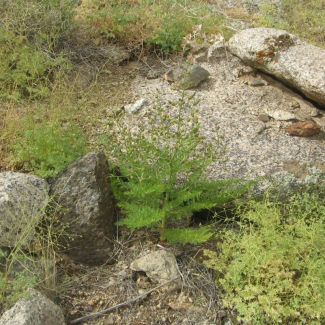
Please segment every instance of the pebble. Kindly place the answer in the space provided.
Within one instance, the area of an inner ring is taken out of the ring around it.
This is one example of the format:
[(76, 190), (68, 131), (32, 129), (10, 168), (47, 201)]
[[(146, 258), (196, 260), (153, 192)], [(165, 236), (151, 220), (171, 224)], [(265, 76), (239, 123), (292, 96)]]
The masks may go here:
[(268, 115), (275, 119), (275, 120), (282, 121), (286, 121), (296, 119), (296, 116), (291, 112), (283, 110), (276, 110), (276, 111), (268, 113)]
[(198, 65), (194, 65), (192, 66), (178, 67), (170, 69), (163, 77), (166, 80), (170, 82), (175, 82), (178, 87), (186, 90), (198, 86), (199, 83), (207, 79), (211, 75), (208, 71), (202, 67)]
[(146, 99), (142, 98), (140, 99), (133, 104), (125, 105), (124, 107), (125, 111), (130, 112), (128, 113), (133, 113), (138, 111), (142, 106), (148, 103)]
[(147, 75), (147, 79), (157, 79), (159, 77), (158, 73), (154, 70), (150, 70)]
[(266, 84), (263, 80), (252, 78), (254, 79), (250, 79), (250, 81), (248, 83), (250, 86), (255, 87), (265, 86)]
[(298, 122), (291, 125), (287, 128), (287, 132), (288, 131), (290, 135), (303, 137), (307, 137), (312, 136), (319, 133), (321, 131), (321, 127), (313, 121), (306, 121), (302, 122)]
[(259, 120), (265, 123), (268, 122), (269, 122), (270, 118), (268, 114), (262, 113), (263, 114), (259, 114), (258, 117)]

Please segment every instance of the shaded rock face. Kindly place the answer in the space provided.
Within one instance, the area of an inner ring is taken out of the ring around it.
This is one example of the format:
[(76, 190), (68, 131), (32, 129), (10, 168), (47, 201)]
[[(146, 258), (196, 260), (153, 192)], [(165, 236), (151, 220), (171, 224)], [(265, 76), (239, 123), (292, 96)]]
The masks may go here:
[(14, 247), (19, 239), (23, 248), (27, 248), (28, 244), (32, 239), (35, 232), (34, 229), (44, 216), (44, 211), (49, 199), (48, 193), (49, 187), (46, 181), (37, 176), (11, 172), (0, 173), (0, 246)]
[(0, 319), (0, 325), (62, 325), (66, 324), (62, 310), (50, 300), (44, 296), (39, 292), (33, 289), (27, 289), (29, 296), (21, 299), (9, 310), (4, 313)]
[(58, 216), (61, 222), (69, 225), (66, 230), (67, 236), (62, 236), (60, 242), (65, 248), (64, 252), (72, 259), (78, 262), (90, 265), (97, 265), (105, 262), (109, 262), (112, 248), (112, 241), (116, 230), (112, 197), (109, 184), (109, 169), (107, 159), (103, 152), (92, 152), (78, 159), (70, 165), (51, 182), (50, 192), (55, 202), (58, 206)]
[(249, 28), (238, 33), (229, 40), (229, 49), (231, 53), (237, 56), (245, 62), (265, 72), (273, 75), (282, 81), (298, 89), (309, 98), (325, 106), (325, 50), (302, 41), (295, 36), (283, 30), (278, 30), (270, 28)]

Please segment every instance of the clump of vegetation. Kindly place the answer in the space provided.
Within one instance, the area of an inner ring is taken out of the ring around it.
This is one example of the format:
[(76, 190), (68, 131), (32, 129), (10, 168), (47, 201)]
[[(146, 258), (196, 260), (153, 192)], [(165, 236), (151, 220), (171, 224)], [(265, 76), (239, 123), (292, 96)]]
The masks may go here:
[(272, 3), (269, 1), (262, 1), (259, 5), (261, 12), (257, 18), (257, 23), (259, 26), (272, 27), (280, 29), (284, 29), (313, 44), (325, 48), (325, 40), (324, 36), (325, 28), (325, 22), (324, 18), (325, 12), (324, 0), (318, 0), (306, 1), (300, 0), (283, 0), (278, 3)]
[(68, 0), (51, 0), (39, 1), (35, 0), (25, 1), (16, 1), (0, 0), (0, 17), (1, 21), (0, 34), (0, 98), (12, 100), (19, 100), (23, 98), (33, 99), (48, 96), (51, 82), (55, 78), (55, 74), (58, 69), (69, 69), (68, 62), (62, 53), (62, 42), (69, 37), (73, 27), (73, 9), (76, 5), (76, 1)]
[(182, 91), (177, 101), (164, 103), (158, 100), (156, 106), (149, 110), (148, 133), (145, 132), (144, 126), (139, 126), (138, 132), (130, 131), (127, 125), (121, 126), (114, 138), (109, 140), (111, 144), (110, 153), (116, 160), (115, 169), (115, 175), (111, 178), (113, 191), (120, 207), (126, 217), (117, 223), (133, 229), (144, 227), (153, 228), (159, 230), (161, 241), (166, 240), (173, 242), (191, 242), (195, 243), (207, 240), (211, 235), (208, 227), (197, 229), (181, 229), (169, 227), (168, 222), (181, 219), (197, 210), (208, 209), (240, 196), (248, 189), (252, 182), (244, 182), (237, 180), (214, 181), (206, 179), (205, 168), (213, 161), (223, 159), (223, 148), (220, 143), (222, 138), (216, 129), (214, 137), (208, 140), (200, 134), (200, 126), (195, 108), (198, 102), (195, 98), (195, 93), (190, 95)]
[(16, 144), (12, 145), (13, 153), (12, 162), (23, 164), (24, 168), (28, 170), (32, 170), (35, 174), (45, 178), (55, 176), (69, 164), (79, 157), (86, 153), (87, 143), (87, 137), (81, 128), (68, 124), (62, 125), (55, 121), (35, 126), (32, 119), (31, 123), (26, 125), (24, 129), (19, 132), (21, 137), (16, 140)]
[[(13, 247), (0, 249), (0, 315), (4, 309), (10, 307), (21, 298), (27, 295), (26, 288), (36, 288), (51, 296), (57, 290), (56, 257), (55, 251), (58, 245), (58, 241), (61, 236), (66, 234), (67, 225), (60, 222), (54, 216), (56, 207), (52, 201), (50, 209), (47, 205), (37, 214), (26, 220), (26, 225), (16, 238)], [(27, 218), (22, 210), (21, 219)], [(33, 237), (31, 241), (31, 234)]]
[(98, 44), (110, 40), (116, 40), (126, 45), (137, 48), (147, 44), (151, 44), (160, 48), (166, 53), (180, 50), (181, 41), (186, 34), (190, 33), (195, 25), (202, 24), (202, 32), (209, 34), (217, 34), (221, 32), (229, 36), (229, 31), (226, 27), (222, 25), (223, 17), (215, 12), (212, 6), (204, 2), (197, 3), (196, 1), (172, 0), (161, 1), (153, 0), (116, 0), (103, 2), (89, 1), (82, 3), (79, 10), (78, 19), (89, 24), (91, 27), (93, 41)]
[(325, 292), (324, 288), (325, 280), (325, 209), (324, 200), (321, 195), (304, 193), (295, 195), (287, 203), (273, 202), (266, 199), (262, 202), (249, 201), (246, 207), (240, 210), (236, 217), (241, 219), (238, 223), (239, 230), (226, 230), (222, 235), (218, 235), (217, 251), (205, 251), (206, 256), (210, 258), (205, 264), (216, 270), (217, 274), (216, 286), (223, 291), (223, 303), (224, 307), (237, 310), (238, 318), (251, 324), (312, 324), (317, 325), (324, 324), (325, 320), (323, 311), (325, 299)]
[(24, 255), (15, 256), (15, 259), (12, 254), (7, 254), (0, 249), (0, 261), (4, 260), (5, 267), (2, 272), (0, 269), (0, 315), (1, 313), (1, 307), (8, 306), (14, 303), (21, 298), (25, 297), (27, 288), (34, 287), (37, 281), (35, 275), (28, 274), (27, 270), (18, 271), (14, 276), (11, 274), (14, 262), (16, 262), (22, 259)]

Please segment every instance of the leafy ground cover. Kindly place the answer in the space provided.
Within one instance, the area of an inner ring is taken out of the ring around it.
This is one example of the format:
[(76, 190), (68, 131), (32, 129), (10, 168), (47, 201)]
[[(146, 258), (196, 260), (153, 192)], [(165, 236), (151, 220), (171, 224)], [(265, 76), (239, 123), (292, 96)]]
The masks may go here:
[(322, 324), (324, 320), (323, 308), (324, 296), (324, 269), (325, 265), (324, 256), (324, 232), (325, 210), (322, 195), (305, 193), (292, 196), (287, 203), (273, 202), (267, 198), (260, 202), (251, 201), (236, 214), (238, 231), (228, 230), (217, 236), (220, 240), (216, 251), (206, 251), (205, 253), (210, 259), (205, 263), (217, 271), (216, 285), (224, 292), (223, 306), (237, 310), (239, 319), (252, 324)]

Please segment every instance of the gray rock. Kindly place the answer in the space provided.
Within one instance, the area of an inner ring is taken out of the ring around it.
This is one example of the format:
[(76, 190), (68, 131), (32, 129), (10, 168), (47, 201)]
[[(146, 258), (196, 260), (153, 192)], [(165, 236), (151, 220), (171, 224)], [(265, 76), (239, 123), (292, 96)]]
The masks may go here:
[(294, 114), (292, 112), (281, 110), (276, 110), (278, 111), (270, 112), (268, 115), (276, 120), (283, 121), (287, 121), (292, 120), (296, 118)]
[(129, 112), (130, 113), (134, 113), (138, 111), (142, 106), (148, 103), (146, 99), (142, 98), (138, 100), (133, 104), (129, 104), (124, 106), (125, 111)]
[(49, 186), (45, 180), (37, 176), (11, 172), (0, 173), (0, 246), (13, 247), (19, 242), (22, 247), (26, 248), (33, 237), (35, 232), (35, 228), (44, 215), (45, 208), (49, 199), (48, 192)]
[(264, 81), (259, 79), (253, 78), (247, 83), (251, 86), (254, 87), (258, 87), (267, 85)]
[(258, 119), (263, 122), (266, 123), (267, 123), (270, 119), (269, 115), (264, 113), (262, 113), (258, 115)]
[(193, 88), (199, 85), (199, 83), (205, 80), (209, 77), (210, 73), (205, 69), (200, 66), (196, 65), (190, 66), (185, 66), (173, 68), (167, 72), (164, 76), (165, 79), (170, 82), (175, 82), (176, 86), (182, 89), (188, 89)]
[(147, 74), (147, 79), (155, 79), (159, 77), (159, 73), (158, 75), (157, 71), (153, 70), (150, 70)]
[[(141, 271), (145, 272), (148, 277), (152, 280), (162, 284), (178, 276), (179, 274), (176, 259), (173, 253), (169, 251), (164, 250), (160, 250), (148, 254), (134, 261), (130, 266), (133, 271)], [(177, 280), (174, 282), (177, 283)]]
[[(201, 100), (196, 107), (201, 127), (201, 132), (208, 140), (212, 138), (212, 133), (216, 126), (220, 128), (219, 132), (223, 137), (221, 144), (226, 148), (224, 157), (219, 161), (212, 162), (207, 169), (207, 176), (211, 179), (253, 179), (262, 176), (274, 181), (276, 187), (283, 182), (289, 192), (310, 183), (318, 185), (325, 180), (318, 176), (314, 169), (325, 176), (325, 168), (320, 164), (315, 165), (316, 161), (325, 161), (324, 141), (325, 137), (325, 115), (318, 111), (313, 104), (270, 76), (251, 70), (246, 70), (247, 65), (237, 57), (228, 52), (220, 51), (217, 64), (206, 63), (201, 65), (210, 71), (214, 83), (197, 91), (196, 99)], [(320, 133), (309, 137), (297, 137), (289, 135), (287, 128), (293, 121), (269, 119), (265, 115), (265, 124), (258, 118), (260, 114), (272, 115), (278, 111), (288, 112), (295, 115), (294, 121), (314, 121), (321, 127)], [(140, 97), (146, 97), (148, 101), (154, 103), (158, 88), (163, 95), (162, 101), (173, 102), (179, 98), (179, 92), (173, 89), (163, 80), (157, 79), (141, 87), (142, 80), (140, 77), (133, 82), (132, 89)], [(129, 127), (136, 129), (136, 125), (142, 125), (149, 130), (153, 126), (146, 124), (146, 115), (149, 108), (145, 107), (136, 115), (125, 114), (123, 118)], [(284, 167), (289, 160), (306, 165), (306, 175), (296, 181), (297, 177), (292, 174), (292, 169), (288, 170)], [(265, 81), (266, 85), (262, 87), (252, 87), (246, 84), (252, 77)], [(255, 193), (260, 193), (274, 184), (270, 181), (267, 185), (261, 184)], [(172, 115), (177, 108), (170, 108)], [(237, 78), (232, 71), (237, 71)], [(227, 78), (230, 74), (234, 79)], [(188, 94), (194, 94), (191, 89)]]
[(4, 313), (0, 319), (0, 325), (64, 325), (66, 324), (62, 310), (50, 300), (39, 292), (33, 289), (27, 289), (28, 296), (19, 300), (12, 308)]
[(207, 55), (207, 61), (211, 63), (218, 63), (219, 60), (223, 58), (225, 53), (226, 53), (227, 49), (224, 41), (218, 41), (209, 47)]
[(66, 248), (64, 251), (70, 258), (78, 262), (90, 265), (95, 265), (110, 261), (112, 249), (112, 240), (116, 232), (113, 204), (109, 181), (109, 169), (107, 159), (103, 152), (100, 151), (96, 152), (92, 152), (78, 159), (70, 165), (51, 182), (50, 192), (53, 196), (54, 200), (59, 207), (57, 214), (60, 221), (70, 226), (66, 229), (68, 236), (64, 236), (60, 239), (60, 243)]
[(234, 35), (229, 41), (229, 49), (231, 53), (237, 56), (247, 63), (267, 73), (275, 76), (282, 81), (298, 89), (302, 92), (309, 98), (321, 104), (325, 105), (325, 50), (302, 41), (295, 36), (283, 30), (278, 30), (270, 28), (249, 28)]

